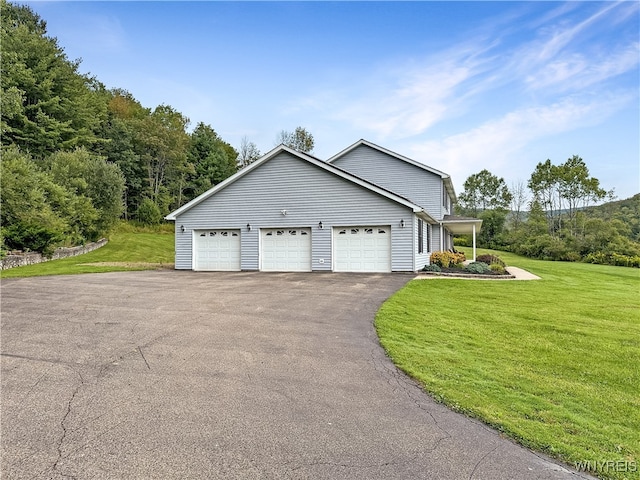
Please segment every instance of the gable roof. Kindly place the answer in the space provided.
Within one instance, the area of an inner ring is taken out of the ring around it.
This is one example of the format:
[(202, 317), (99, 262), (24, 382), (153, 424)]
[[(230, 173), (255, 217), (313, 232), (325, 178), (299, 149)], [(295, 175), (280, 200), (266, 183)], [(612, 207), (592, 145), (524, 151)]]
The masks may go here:
[(364, 179), (358, 177), (338, 167), (310, 155), (295, 150), (283, 145), (279, 145), (270, 151), (253, 163), (237, 172), (223, 181), (171, 213), (164, 218), (167, 220), (176, 220), (176, 217), (187, 211), (246, 175), (257, 169), (263, 164), (274, 158), (279, 154), (285, 152), (322, 169), (331, 174), (335, 175), (375, 193), (407, 207), (427, 220), (436, 224), (436, 222), (422, 207), (403, 197), (395, 193), (378, 186)]
[(363, 145), (379, 151), (397, 159), (410, 164), (441, 177), (447, 190), (452, 198), (454, 203), (457, 199), (451, 178), (448, 174), (426, 165), (422, 163), (377, 145), (364, 139), (361, 139), (327, 160), (327, 163), (332, 163), (353, 150)]

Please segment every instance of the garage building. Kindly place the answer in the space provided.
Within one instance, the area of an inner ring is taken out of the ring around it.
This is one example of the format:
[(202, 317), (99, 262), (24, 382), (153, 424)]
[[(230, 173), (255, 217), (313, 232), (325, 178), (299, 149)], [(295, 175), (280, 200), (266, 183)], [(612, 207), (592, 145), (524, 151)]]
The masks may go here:
[[(273, 271), (400, 272), (418, 270), (428, 263), (431, 251), (452, 247), (451, 234), (445, 225), (456, 196), (447, 175), (376, 146), (362, 139), (327, 162), (281, 145), (200, 196), (165, 217), (176, 222), (176, 268), (200, 271), (231, 271), (250, 270)], [(456, 229), (479, 226), (479, 220), (468, 218), (466, 222), (456, 221)], [(367, 168), (371, 170), (374, 181), (365, 173)], [(422, 204), (430, 205), (430, 212)]]

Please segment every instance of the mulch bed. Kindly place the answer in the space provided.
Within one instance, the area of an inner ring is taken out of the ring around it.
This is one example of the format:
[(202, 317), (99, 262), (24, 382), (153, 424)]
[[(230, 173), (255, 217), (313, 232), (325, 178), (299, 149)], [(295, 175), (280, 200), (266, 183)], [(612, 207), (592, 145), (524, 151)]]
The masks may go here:
[(465, 278), (488, 279), (512, 279), (516, 276), (507, 273), (505, 274), (501, 274), (493, 272), (484, 274), (478, 274), (467, 272), (461, 269), (457, 268), (442, 268), (441, 272), (418, 271), (418, 273), (421, 275)]

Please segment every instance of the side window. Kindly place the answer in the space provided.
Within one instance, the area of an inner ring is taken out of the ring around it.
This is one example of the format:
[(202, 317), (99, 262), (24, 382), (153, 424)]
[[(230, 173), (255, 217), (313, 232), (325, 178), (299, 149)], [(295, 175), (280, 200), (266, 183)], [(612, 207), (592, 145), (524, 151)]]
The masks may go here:
[(423, 220), (419, 219), (418, 220), (418, 252), (419, 254), (423, 253), (424, 249), (424, 229)]

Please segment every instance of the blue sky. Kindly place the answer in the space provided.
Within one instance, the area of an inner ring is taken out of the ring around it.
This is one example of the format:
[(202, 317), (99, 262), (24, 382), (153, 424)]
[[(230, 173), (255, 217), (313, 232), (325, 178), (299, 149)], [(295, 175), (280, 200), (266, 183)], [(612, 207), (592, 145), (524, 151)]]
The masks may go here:
[(458, 194), (466, 177), (485, 168), (508, 182), (526, 182), (537, 163), (548, 158), (558, 165), (574, 154), (582, 157), (602, 186), (624, 199), (640, 191), (640, 1), (614, 2), (28, 2), (47, 21), (49, 34), (56, 37), (71, 59), (82, 58), (80, 71), (93, 74), (108, 87), (126, 88), (147, 108), (167, 103), (189, 117), (193, 128), (199, 121), (208, 124), (237, 149), (244, 135), (265, 153), (275, 146), (277, 133), (303, 126), (315, 136), (315, 155), (325, 160), (361, 137), (450, 174)]

